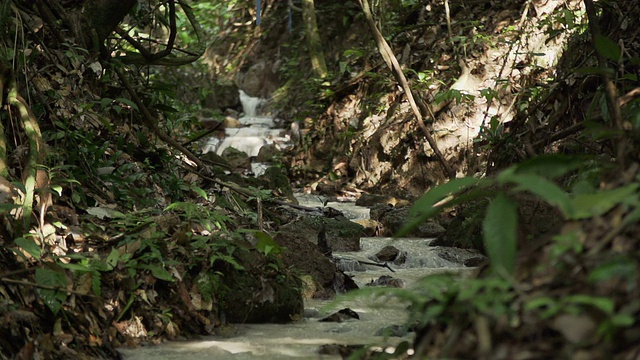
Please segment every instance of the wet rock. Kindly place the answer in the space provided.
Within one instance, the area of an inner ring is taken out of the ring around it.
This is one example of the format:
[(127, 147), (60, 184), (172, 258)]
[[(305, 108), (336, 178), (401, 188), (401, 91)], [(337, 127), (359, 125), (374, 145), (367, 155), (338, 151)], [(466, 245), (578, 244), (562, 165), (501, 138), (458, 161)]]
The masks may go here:
[(231, 147), (228, 147), (222, 152), (221, 157), (229, 164), (232, 169), (246, 169), (251, 167), (251, 160), (247, 154), (236, 149)]
[(339, 293), (343, 293), (347, 292), (351, 290), (355, 290), (359, 288), (355, 282), (352, 277), (346, 274), (342, 270), (338, 270), (334, 279), (334, 287), (335, 291)]
[(281, 247), (286, 248), (286, 256), (281, 258), (287, 267), (291, 267), (301, 274), (310, 276), (313, 282), (313, 293), (310, 297), (317, 298), (331, 298), (335, 293), (333, 289), (334, 281), (336, 274), (336, 268), (335, 264), (321, 253), (318, 247), (314, 242), (318, 234), (313, 234), (311, 238), (307, 238), (305, 234), (285, 231), (277, 233), (274, 237), (274, 241)]
[(326, 238), (333, 251), (356, 251), (360, 250), (360, 237), (362, 237), (364, 227), (360, 225), (350, 221), (343, 216), (339, 216), (330, 218), (319, 216), (304, 216), (280, 228), (279, 231), (285, 233), (294, 234), (317, 244), (317, 235), (323, 227), (326, 229)]
[(269, 98), (273, 92), (277, 89), (278, 84), (277, 71), (280, 64), (278, 61), (273, 63), (266, 61), (261, 61), (251, 66), (244, 74), (240, 75), (236, 81), (240, 89), (244, 90), (249, 95), (253, 97), (265, 98)]
[(262, 147), (261, 147), (256, 157), (256, 161), (259, 162), (270, 162), (281, 155), (281, 151), (277, 148), (276, 144), (271, 143)]
[(345, 359), (349, 358), (354, 352), (359, 351), (365, 348), (365, 345), (355, 345), (333, 344), (326, 344), (319, 347), (319, 355), (324, 355), (339, 356)]
[(348, 308), (344, 308), (335, 313), (332, 314), (318, 321), (323, 322), (342, 322), (355, 319), (359, 320), (360, 319), (358, 314), (354, 311)]
[(317, 309), (313, 308), (305, 308), (303, 314), (304, 318), (312, 318), (319, 317), (319, 312)]
[(386, 246), (380, 250), (375, 256), (381, 261), (387, 262), (391, 262), (397, 259), (397, 258), (400, 253), (398, 249), (393, 246)]
[(354, 220), (352, 221), (363, 226), (363, 237), (372, 237), (376, 235), (379, 227), (380, 225), (376, 220), (368, 219), (357, 219), (359, 220)]
[(377, 279), (370, 282), (365, 285), (368, 286), (382, 286), (391, 287), (402, 288), (406, 285), (405, 284), (403, 280), (386, 275), (383, 275)]
[[(226, 320), (231, 323), (285, 323), (302, 316), (304, 304), (301, 291), (302, 285), (300, 279), (284, 267), (274, 272), (265, 272), (268, 261), (262, 253), (255, 251), (237, 251), (235, 255), (239, 264), (243, 264), (245, 270), (240, 270), (228, 262), (218, 261), (213, 264), (214, 268), (199, 275), (198, 283), (210, 282), (214, 290), (217, 302), (220, 307), (220, 311), (225, 314)], [(232, 289), (225, 284), (236, 284)]]
[(486, 260), (486, 257), (478, 252), (477, 250), (471, 249), (463, 249), (452, 247), (438, 247), (437, 255), (441, 258), (450, 262), (466, 266), (476, 266), (482, 263)]
[[(390, 208), (377, 208), (375, 214), (372, 208), (372, 219), (374, 214), (378, 216), (377, 220), (381, 223), (383, 229), (381, 236), (392, 236), (402, 228), (409, 218), (409, 207), (394, 208)], [(436, 238), (444, 234), (447, 231), (435, 220), (429, 219), (407, 235), (411, 236), (429, 238)]]
[(479, 256), (477, 257), (473, 257), (468, 259), (464, 261), (463, 265), (467, 267), (477, 267), (483, 264), (487, 261), (487, 257), (485, 256)]
[(376, 330), (375, 336), (396, 337), (400, 337), (404, 336), (410, 332), (413, 332), (413, 329), (406, 327), (408, 326), (398, 325), (392, 325), (382, 328), (377, 331)]
[(239, 128), (243, 127), (243, 126), (237, 118), (229, 116), (226, 116), (223, 122), (223, 128)]

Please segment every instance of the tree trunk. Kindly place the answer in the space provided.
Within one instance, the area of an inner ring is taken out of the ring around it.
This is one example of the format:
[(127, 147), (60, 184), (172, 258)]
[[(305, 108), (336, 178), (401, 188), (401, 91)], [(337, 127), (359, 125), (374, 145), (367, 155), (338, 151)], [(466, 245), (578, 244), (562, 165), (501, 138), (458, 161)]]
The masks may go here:
[(314, 4), (314, 0), (302, 0), (303, 19), (306, 30), (306, 37), (313, 69), (316, 75), (324, 79), (328, 74), (317, 25)]
[[(91, 52), (96, 53), (104, 46), (104, 42), (117, 26), (131, 10), (138, 0), (87, 0), (77, 1), (70, 7), (63, 7), (58, 0), (38, 0), (37, 5), (38, 9), (45, 20), (58, 18), (63, 19), (64, 23), (71, 31), (76, 39), (77, 44), (85, 48)], [(54, 16), (45, 16), (44, 12), (47, 12)], [(54, 24), (48, 24), (52, 26), (57, 26)]]

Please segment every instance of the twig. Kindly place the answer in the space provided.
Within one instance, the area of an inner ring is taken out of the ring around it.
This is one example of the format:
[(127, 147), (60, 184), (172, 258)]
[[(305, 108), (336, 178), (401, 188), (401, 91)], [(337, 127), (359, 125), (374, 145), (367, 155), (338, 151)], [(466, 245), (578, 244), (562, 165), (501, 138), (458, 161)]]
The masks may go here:
[(358, 262), (360, 264), (375, 266), (386, 268), (392, 272), (395, 272), (395, 270), (390, 267), (386, 261), (384, 264), (372, 262), (358, 260), (345, 258), (337, 258), (335, 259), (344, 260), (354, 260)]
[(48, 290), (58, 291), (63, 293), (67, 293), (99, 299), (98, 297), (92, 294), (89, 294), (76, 291), (62, 288), (54, 286), (38, 284), (25, 281), (21, 280), (16, 280), (5, 278), (0, 278), (0, 282), (34, 287), (43, 289)]

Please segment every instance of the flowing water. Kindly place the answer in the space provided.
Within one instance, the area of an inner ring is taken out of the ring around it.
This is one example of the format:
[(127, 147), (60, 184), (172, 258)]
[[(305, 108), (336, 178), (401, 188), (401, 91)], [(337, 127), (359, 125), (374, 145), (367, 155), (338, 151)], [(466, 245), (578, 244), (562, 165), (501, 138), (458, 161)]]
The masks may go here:
[[(411, 340), (411, 333), (403, 337), (384, 337), (375, 335), (378, 330), (391, 325), (402, 325), (407, 319), (406, 305), (393, 298), (375, 298), (371, 296), (353, 296), (345, 295), (333, 301), (305, 300), (305, 320), (288, 324), (236, 324), (223, 336), (211, 336), (193, 341), (174, 341), (159, 345), (119, 349), (125, 359), (135, 360), (152, 358), (156, 360), (187, 359), (341, 359), (341, 356), (318, 355), (319, 346), (326, 344), (367, 344), (390, 348), (404, 340)], [(417, 280), (428, 275), (454, 271), (463, 272), (469, 270), (441, 256), (441, 249), (429, 246), (430, 239), (361, 238), (361, 251), (355, 252), (334, 252), (339, 268), (348, 273), (361, 288), (383, 275), (389, 275), (402, 280), (407, 287)], [(245, 152), (250, 156), (256, 156), (263, 145), (274, 143), (287, 144), (288, 138), (281, 136), (282, 130), (275, 129), (276, 125), (273, 118), (257, 116), (256, 109), (264, 100), (249, 97), (240, 93), (246, 115), (238, 120), (246, 127), (226, 130), (226, 137), (222, 140), (215, 138), (209, 139), (202, 150), (220, 153), (230, 146)], [(355, 206), (352, 202), (329, 201), (314, 195), (298, 194), (299, 204), (310, 207), (328, 206), (343, 212), (348, 219), (355, 220), (369, 218), (369, 208)], [(390, 265), (395, 272), (383, 267), (361, 264), (370, 261), (372, 256), (387, 245), (394, 245), (407, 259), (401, 265)], [(321, 318), (346, 307), (356, 311), (361, 319), (342, 322), (319, 322)], [(465, 251), (448, 250), (446, 258), (464, 260)]]
[[(332, 301), (305, 300), (305, 320), (288, 324), (236, 324), (223, 336), (210, 336), (194, 341), (178, 341), (144, 347), (119, 349), (126, 359), (132, 360), (153, 358), (157, 360), (190, 359), (341, 359), (341, 356), (319, 355), (318, 348), (325, 344), (368, 344), (391, 349), (401, 341), (412, 339), (412, 332), (402, 337), (375, 336), (377, 331), (390, 325), (403, 325), (407, 319), (406, 305), (393, 298), (375, 298), (370, 295), (357, 296), (343, 295)], [(383, 275), (390, 275), (401, 280), (408, 286), (424, 276), (454, 271), (462, 273), (471, 270), (456, 263), (441, 258), (438, 254), (438, 248), (429, 246), (430, 239), (408, 238), (399, 239), (389, 238), (362, 238), (360, 252), (337, 252), (333, 255), (340, 260), (340, 266), (362, 287)], [(383, 247), (391, 244), (407, 256), (403, 265), (390, 265), (396, 272), (380, 267), (360, 264), (358, 260), (371, 262), (370, 257)], [(323, 317), (347, 307), (357, 312), (361, 319), (338, 323), (318, 321)], [(350, 203), (340, 203), (338, 207), (349, 217), (355, 219), (368, 216), (365, 210)], [(323, 206), (322, 200), (312, 196), (300, 196), (299, 201), (307, 206)]]

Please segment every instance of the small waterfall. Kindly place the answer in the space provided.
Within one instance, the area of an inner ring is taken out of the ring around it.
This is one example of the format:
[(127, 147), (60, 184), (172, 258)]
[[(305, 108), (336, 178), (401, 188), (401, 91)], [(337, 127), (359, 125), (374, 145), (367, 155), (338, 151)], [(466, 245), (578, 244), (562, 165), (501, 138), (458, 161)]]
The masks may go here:
[[(258, 111), (259, 107), (267, 102), (266, 99), (249, 96), (245, 91), (239, 89), (239, 95), (245, 115), (238, 120), (243, 127), (237, 128), (225, 128), (225, 138), (210, 137), (202, 149), (203, 152), (216, 152), (219, 156), (228, 148), (234, 148), (245, 153), (251, 157), (257, 156), (263, 146), (275, 143), (280, 148), (285, 148), (291, 145), (290, 136), (285, 134), (284, 129), (276, 129), (276, 124), (273, 117), (269, 116), (258, 116)], [(260, 164), (252, 165), (253, 173), (258, 174), (264, 172), (264, 165)]]
[(252, 117), (257, 116), (258, 107), (264, 104), (267, 100), (265, 99), (254, 97), (249, 96), (244, 90), (239, 90), (240, 101), (242, 105), (244, 114), (247, 117)]

